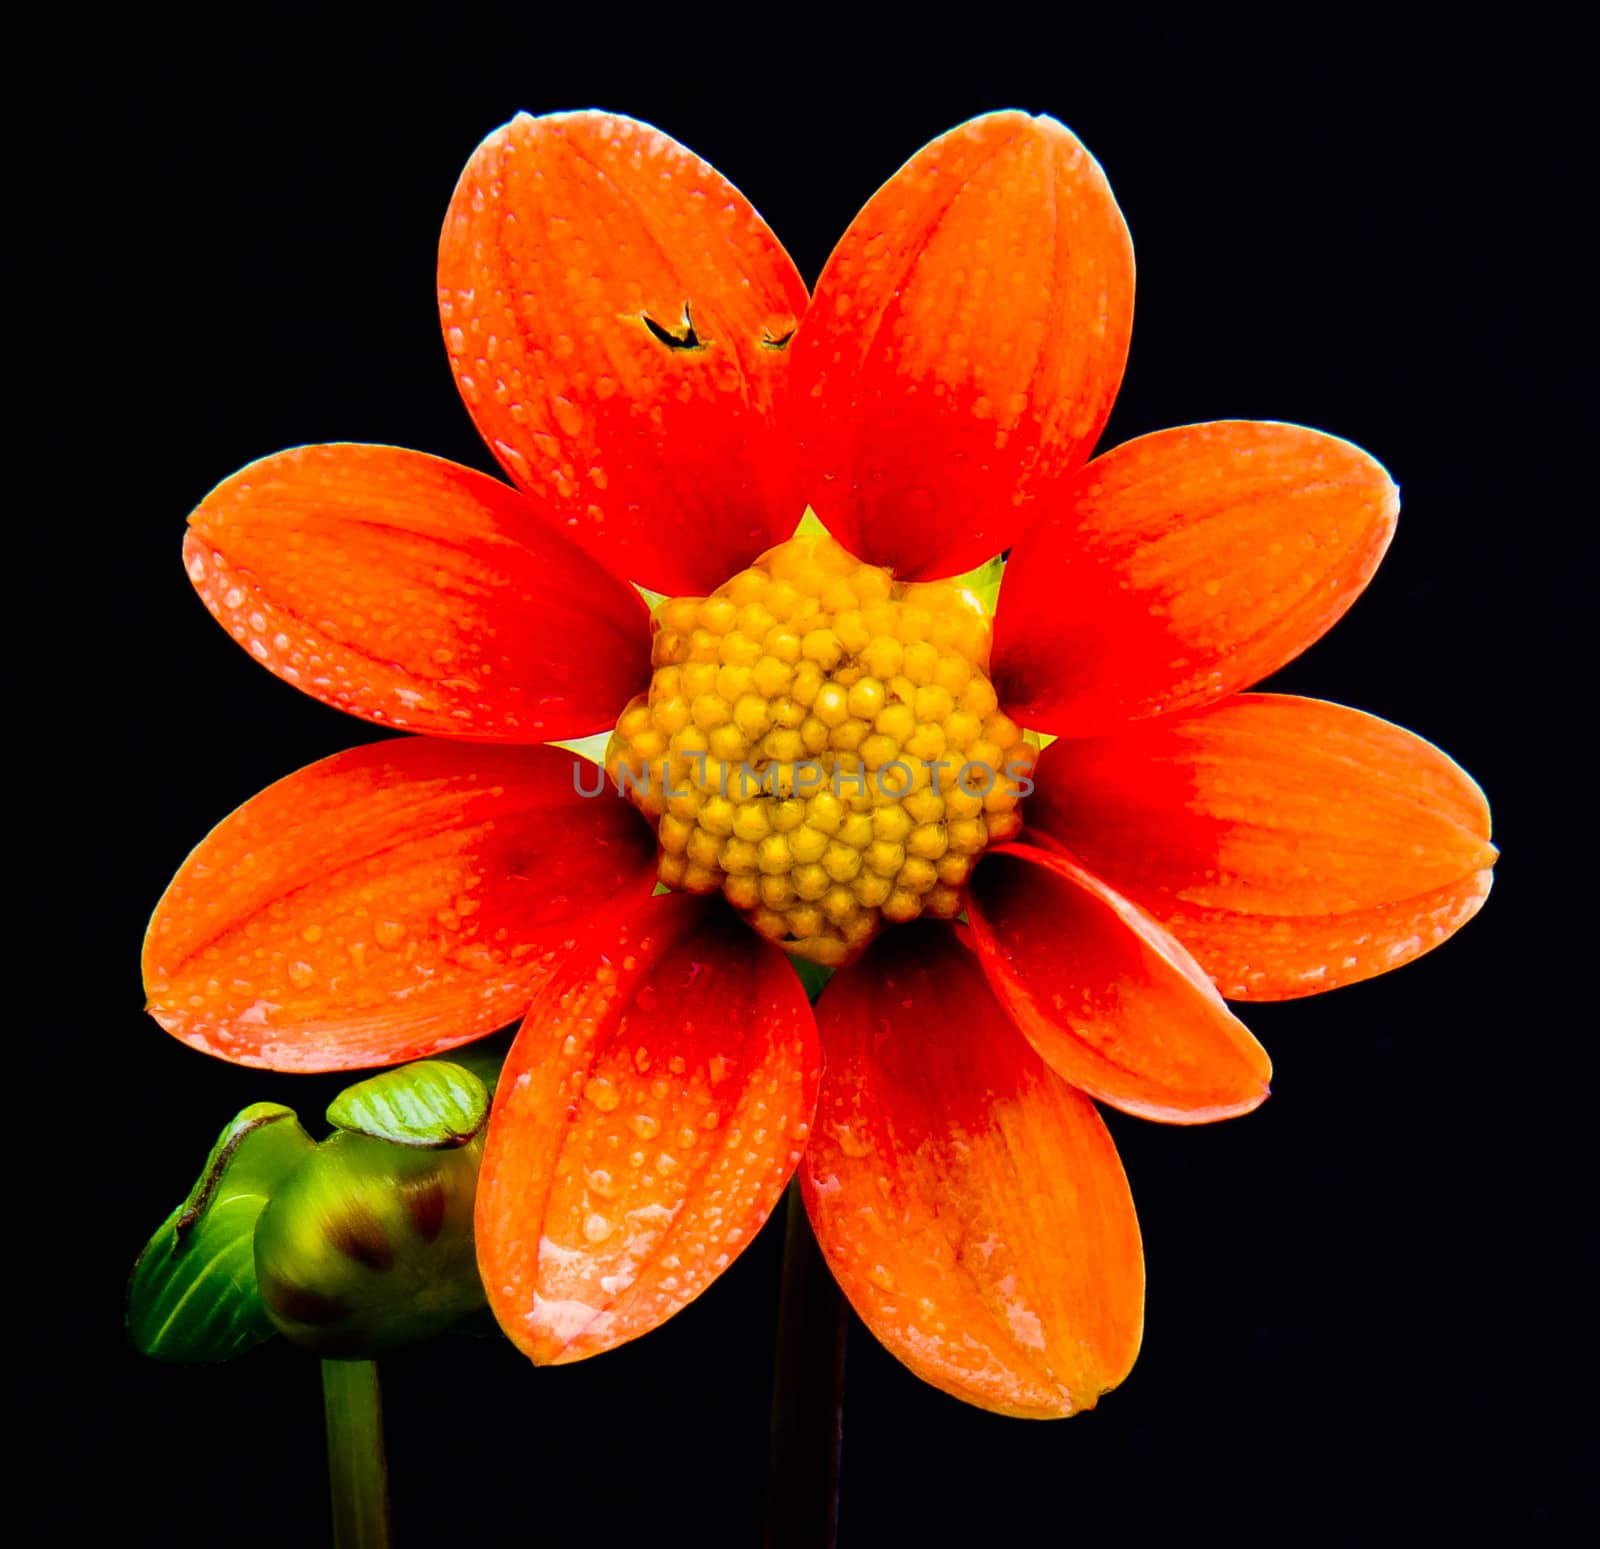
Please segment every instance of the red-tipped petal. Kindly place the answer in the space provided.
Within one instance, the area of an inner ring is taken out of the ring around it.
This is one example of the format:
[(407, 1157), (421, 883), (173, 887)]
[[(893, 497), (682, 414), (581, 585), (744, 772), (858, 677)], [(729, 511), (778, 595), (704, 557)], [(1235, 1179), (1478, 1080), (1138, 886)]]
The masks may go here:
[(1399, 727), (1340, 705), (1287, 696), (1236, 695), (1216, 705), (1099, 738), (1061, 739), (1046, 750), (1025, 812), (1030, 832), (1041, 831), (1168, 927), (1228, 997), (1275, 1000), (1317, 992), (1384, 972), (1435, 947), (1474, 914), (1487, 894), (1494, 856), (1488, 806), (1476, 783), (1438, 749)]
[(556, 750), (464, 745), (424, 739), (402, 739), (354, 749), (306, 767), (271, 786), (230, 815), (191, 853), (157, 907), (145, 942), (144, 971), (150, 1011), (165, 1028), (197, 1049), (243, 1064), (298, 1071), (357, 1068), (412, 1059), (485, 1035), (521, 1016), (552, 959), (570, 946), (577, 926), (589, 916), (608, 919), (648, 895), (654, 881), (654, 838), (610, 788), (586, 801), (574, 793), (574, 757)]
[(801, 1153), (815, 1108), (819, 1061), (814, 1020), (797, 977), (779, 950), (759, 940), (719, 902), (678, 896), (653, 898), (621, 931), (595, 932), (540, 990), (500, 1077), (478, 1193), (477, 1234), (480, 1265), (492, 1308), (511, 1340), (540, 1365), (569, 1362), (612, 1348), (654, 1328), (695, 1298), (749, 1244), (779, 1199)]
[(1270, 1060), (1248, 1030), (1230, 1013), (1212, 984), (1182, 945), (1155, 921), (1063, 854), (1020, 844), (1000, 846), (987, 854), (973, 877), (968, 903), (974, 942), (994, 994), (1041, 1056), (1059, 1075), (1095, 1098), (1141, 1117), (1176, 1123), (1209, 1122), (1252, 1110), (1268, 1096)]
[(994, 681), (1009, 711), (1032, 726), (1065, 735), (1086, 735), (1144, 717), (1206, 703), (1258, 681), (1306, 649), (1342, 615), (1370, 580), (1393, 534), (1399, 494), (1378, 462), (1346, 441), (1298, 426), (1239, 420), (1161, 431), (1117, 447), (1088, 465), (1047, 515), (1020, 539), (1008, 562), (995, 629)]
[(773, 459), (771, 415), (788, 339), (806, 305), (806, 289), (788, 256), (745, 198), (712, 168), (662, 133), (627, 118), (584, 111), (541, 118), (519, 116), (480, 145), (462, 175), (445, 222), (439, 256), (439, 298), (445, 338), (458, 385), (479, 430), (513, 479), (618, 574), (668, 593), (707, 592), (795, 527), (802, 510), (770, 510), (765, 491)]
[(189, 576), (214, 617), (269, 670), (320, 700), (376, 723), (443, 736), (536, 743), (601, 731), (649, 674), (648, 618), (638, 594), (534, 515), (526, 497), (484, 474), (423, 454), (391, 447), (342, 444), (300, 448), (261, 459), (217, 486), (192, 515), (184, 552)]
[(829, 987), (817, 1010), (827, 1060), (814, 1133), (800, 1170), (807, 1208), (830, 1267), (858, 1313), (887, 1348), (927, 1381), (961, 1399), (1001, 1413), (1044, 1418), (1086, 1409), (1127, 1374), (1139, 1349), (1143, 1311), (1143, 1264), (1136, 1216), (1116, 1150), (1091, 1102), (1048, 1069), (1009, 1023), (989, 992), (978, 964), (947, 925), (918, 925), (889, 932)]
[(1102, 170), (1071, 133), (1053, 119), (1005, 111), (975, 119), (925, 146), (868, 203), (833, 252), (795, 341), (786, 411), (798, 440), (797, 486), (837, 538), (854, 552), (911, 577), (939, 577), (960, 573), (1009, 545), (1023, 526), (1031, 500), (1085, 460), (1104, 423), (1123, 372), (1130, 332), (1134, 278), (1131, 242)]

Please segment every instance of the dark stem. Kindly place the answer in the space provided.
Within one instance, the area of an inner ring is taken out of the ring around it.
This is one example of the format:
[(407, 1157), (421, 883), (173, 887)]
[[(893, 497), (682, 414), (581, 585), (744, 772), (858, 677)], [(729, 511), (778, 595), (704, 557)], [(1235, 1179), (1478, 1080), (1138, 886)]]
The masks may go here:
[(323, 1360), (322, 1373), (330, 1487), (336, 1549), (391, 1549), (391, 1525), (378, 1370), (374, 1361)]
[(832, 1549), (836, 1541), (847, 1319), (846, 1304), (814, 1239), (796, 1178), (788, 1194), (769, 1450), (766, 1549)]

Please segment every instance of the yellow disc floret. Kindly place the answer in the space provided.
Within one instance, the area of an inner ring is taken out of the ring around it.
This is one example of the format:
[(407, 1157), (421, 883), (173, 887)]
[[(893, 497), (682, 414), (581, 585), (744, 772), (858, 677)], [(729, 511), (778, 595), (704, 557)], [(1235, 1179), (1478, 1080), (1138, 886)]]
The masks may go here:
[(957, 582), (898, 584), (887, 570), (862, 563), (825, 535), (804, 533), (774, 548), (707, 598), (669, 598), (654, 610), (651, 687), (623, 710), (606, 755), (610, 778), (658, 828), (661, 882), (688, 892), (720, 891), (766, 937), (815, 962), (837, 967), (857, 955), (885, 923), (960, 914), (967, 877), (985, 847), (1015, 835), (1036, 752), (999, 706), (987, 674), (992, 629), (980, 602)]

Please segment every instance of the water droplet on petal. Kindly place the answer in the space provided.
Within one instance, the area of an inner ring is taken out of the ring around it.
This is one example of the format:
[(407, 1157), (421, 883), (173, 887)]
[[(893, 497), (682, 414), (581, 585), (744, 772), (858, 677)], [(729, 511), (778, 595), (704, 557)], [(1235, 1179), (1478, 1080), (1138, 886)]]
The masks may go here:
[(597, 1077), (590, 1080), (584, 1087), (584, 1097), (602, 1112), (610, 1112), (618, 1106), (621, 1100), (620, 1094), (615, 1086), (604, 1077)]
[(559, 396), (553, 399), (551, 407), (558, 425), (567, 436), (576, 437), (582, 433), (584, 426), (584, 418), (580, 409), (569, 399)]
[(851, 1158), (860, 1158), (868, 1155), (874, 1150), (871, 1140), (856, 1135), (846, 1124), (835, 1125), (835, 1136), (842, 1151)]

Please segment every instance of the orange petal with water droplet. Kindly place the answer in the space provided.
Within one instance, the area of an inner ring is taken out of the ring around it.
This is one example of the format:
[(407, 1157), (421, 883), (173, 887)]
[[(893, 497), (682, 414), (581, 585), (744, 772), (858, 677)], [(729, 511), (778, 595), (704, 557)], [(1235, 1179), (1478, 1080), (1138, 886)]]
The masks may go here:
[(1134, 1205), (1113, 1144), (1091, 1102), (1051, 1072), (1011, 1025), (987, 988), (979, 965), (948, 925), (920, 924), (887, 932), (859, 965), (832, 980), (817, 1009), (827, 1061), (813, 1136), (800, 1171), (807, 1209), (830, 1267), (854, 1307), (880, 1341), (922, 1378), (961, 1399), (1004, 1414), (1050, 1418), (1086, 1409), (1127, 1375), (1139, 1349), (1143, 1312), (1143, 1261)]
[(1248, 1030), (1232, 1015), (1201, 968), (1172, 934), (1062, 853), (1021, 844), (1000, 846), (985, 854), (969, 886), (969, 914), (974, 942), (994, 994), (1036, 1050), (1059, 1075), (1097, 1099), (1141, 1117), (1176, 1123), (1204, 1123), (1250, 1111), (1267, 1097), (1270, 1060)]
[(609, 788), (590, 800), (574, 794), (574, 756), (560, 751), (399, 739), (343, 752), (280, 780), (225, 818), (189, 856), (157, 907), (145, 941), (144, 972), (150, 1011), (167, 1030), (199, 1050), (242, 1064), (297, 1071), (352, 1069), (412, 1059), (483, 1036), (521, 1016), (538, 983), (587, 917), (607, 919), (649, 894), (654, 882), (654, 835)]
[(661, 132), (630, 119), (596, 111), (520, 117), (491, 135), (472, 156), (452, 199), (441, 239), (438, 280), (442, 323), (453, 370), (473, 421), (510, 475), (575, 538), (619, 574), (668, 593), (706, 593), (792, 529), (803, 511), (770, 509), (765, 487), (772, 459), (772, 409), (789, 337), (806, 305), (806, 288), (784, 250), (744, 197), (708, 165)]
[(911, 578), (961, 573), (1010, 545), (1024, 525), (1029, 507), (1088, 457), (1120, 383), (1130, 335), (1134, 282), (1132, 243), (1102, 170), (1069, 130), (1050, 118), (1003, 111), (974, 119), (925, 146), (872, 197), (836, 247), (794, 342), (785, 417), (798, 441), (795, 485), (846, 548)]
[(720, 901), (673, 895), (653, 898), (621, 929), (596, 930), (546, 982), (531, 1007), (499, 1081), (478, 1192), (477, 1235), (480, 1267), (495, 1315), (512, 1341), (539, 1364), (565, 1363), (599, 1353), (650, 1331), (692, 1301), (749, 1244), (779, 1199), (804, 1147), (815, 1108), (819, 1060), (814, 1020), (798, 978), (780, 950), (757, 939)]
[(1030, 834), (1044, 833), (1177, 935), (1226, 996), (1245, 999), (1289, 999), (1364, 979), (1411, 960), (1442, 942), (1476, 912), (1487, 895), (1494, 858), (1487, 801), (1470, 777), (1437, 748), (1399, 727), (1343, 706), (1290, 696), (1237, 694), (1213, 706), (1100, 737), (1060, 739), (1043, 753), (1025, 813)]
[(443, 460), (396, 448), (343, 444), (298, 448), (253, 463), (214, 489), (192, 515), (184, 552), (189, 576), (210, 611), (235, 639), (273, 672), (316, 698), (370, 721), (435, 735), (526, 742), (575, 737), (603, 730), (649, 672), (648, 618), (638, 594), (533, 514), (530, 500), (495, 479)]
[(1380, 464), (1346, 441), (1295, 425), (1235, 420), (1156, 432), (1119, 446), (1093, 461), (1019, 540), (1008, 562), (995, 627), (994, 680), (1003, 702), (1025, 724), (1063, 735), (1088, 735), (1137, 719), (1210, 702), (1258, 681), (1302, 652), (1337, 621), (1369, 582), (1394, 532), (1399, 493)]

